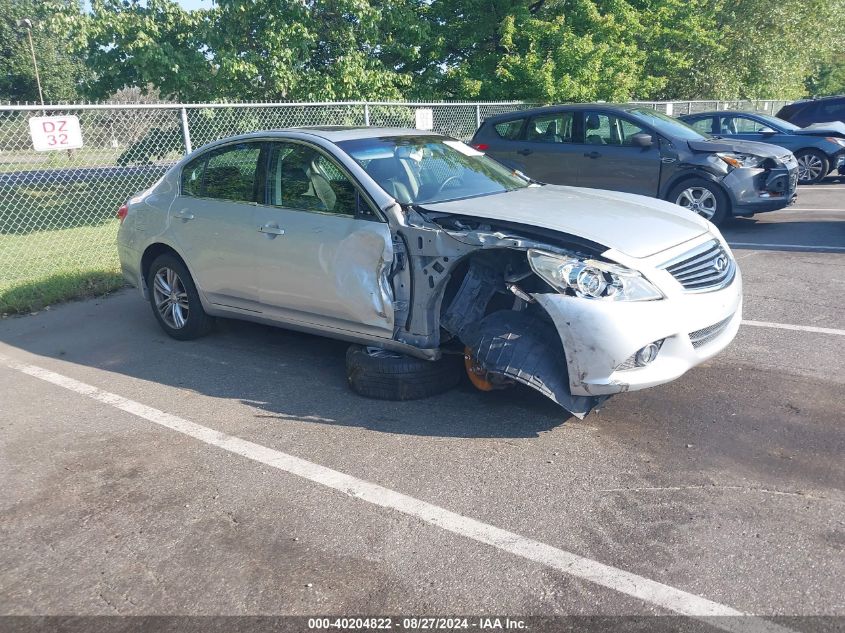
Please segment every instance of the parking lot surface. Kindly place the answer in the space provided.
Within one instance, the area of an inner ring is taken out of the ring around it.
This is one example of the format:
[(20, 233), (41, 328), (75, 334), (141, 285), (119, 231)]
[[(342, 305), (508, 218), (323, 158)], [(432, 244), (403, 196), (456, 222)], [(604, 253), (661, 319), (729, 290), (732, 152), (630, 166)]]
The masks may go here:
[[(519, 615), (641, 615), (718, 609), (762, 616), (845, 616), (845, 402), (845, 310), (845, 181), (830, 177), (820, 185), (800, 188), (797, 206), (733, 222), (723, 229), (745, 277), (744, 324), (729, 350), (667, 386), (616, 396), (581, 422), (530, 391), (476, 392), (468, 384), (437, 398), (401, 403), (365, 400), (346, 386), (343, 343), (258, 325), (225, 321), (207, 338), (183, 344), (166, 338), (134, 289), (98, 300), (68, 304), (31, 316), (0, 320), (0, 615), (508, 614)], [(795, 620), (793, 630), (811, 629), (811, 620)]]

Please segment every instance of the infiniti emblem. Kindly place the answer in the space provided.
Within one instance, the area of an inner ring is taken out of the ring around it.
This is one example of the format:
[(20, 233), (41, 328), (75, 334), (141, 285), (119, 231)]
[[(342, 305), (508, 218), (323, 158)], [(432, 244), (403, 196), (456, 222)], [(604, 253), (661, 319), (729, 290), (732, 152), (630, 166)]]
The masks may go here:
[(728, 265), (728, 260), (725, 255), (721, 255), (717, 257), (714, 263), (714, 268), (717, 272), (721, 272), (725, 271)]

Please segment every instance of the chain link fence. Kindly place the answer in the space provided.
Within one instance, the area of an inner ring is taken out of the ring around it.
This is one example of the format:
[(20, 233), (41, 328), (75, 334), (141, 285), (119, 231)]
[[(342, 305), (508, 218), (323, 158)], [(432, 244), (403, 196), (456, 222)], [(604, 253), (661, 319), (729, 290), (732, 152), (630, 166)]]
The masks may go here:
[[(321, 124), (415, 127), (418, 110), (430, 110), (434, 130), (463, 140), (469, 139), (483, 118), (532, 106), (521, 102), (464, 103), (336, 102), (300, 104), (100, 104), (78, 105), (0, 105), (0, 313), (6, 292), (38, 291), (39, 286), (57, 277), (115, 273), (118, 268), (115, 240), (118, 225), (116, 211), (129, 197), (153, 184), (172, 164), (189, 151), (218, 138), (256, 130)], [(44, 115), (77, 115), (85, 144), (79, 149), (35, 152), (29, 129), (29, 118)], [(675, 115), (727, 107), (775, 112), (783, 102), (698, 102), (651, 102), (644, 104)]]

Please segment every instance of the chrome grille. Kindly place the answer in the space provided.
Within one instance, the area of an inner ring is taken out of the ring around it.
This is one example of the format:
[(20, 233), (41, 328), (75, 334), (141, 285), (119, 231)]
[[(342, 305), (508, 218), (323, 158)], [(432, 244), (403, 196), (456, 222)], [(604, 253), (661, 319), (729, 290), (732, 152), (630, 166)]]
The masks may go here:
[(733, 280), (736, 270), (736, 263), (717, 240), (712, 240), (661, 266), (666, 270), (689, 292), (700, 292), (719, 289), (729, 285)]
[(716, 339), (723, 332), (733, 318), (733, 314), (727, 318), (714, 324), (699, 330), (689, 333), (690, 340), (694, 348), (699, 348)]

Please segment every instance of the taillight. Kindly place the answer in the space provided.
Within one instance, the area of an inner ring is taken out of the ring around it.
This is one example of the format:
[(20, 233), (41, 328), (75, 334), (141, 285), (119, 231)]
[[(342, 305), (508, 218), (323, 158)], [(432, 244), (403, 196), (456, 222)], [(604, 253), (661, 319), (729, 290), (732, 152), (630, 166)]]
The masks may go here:
[(478, 143), (472, 145), (474, 148), (480, 151), (485, 151), (489, 149), (489, 145), (484, 143)]
[(127, 216), (128, 212), (128, 205), (124, 203), (119, 209), (117, 213), (117, 216), (121, 223), (123, 223), (123, 222)]

